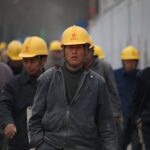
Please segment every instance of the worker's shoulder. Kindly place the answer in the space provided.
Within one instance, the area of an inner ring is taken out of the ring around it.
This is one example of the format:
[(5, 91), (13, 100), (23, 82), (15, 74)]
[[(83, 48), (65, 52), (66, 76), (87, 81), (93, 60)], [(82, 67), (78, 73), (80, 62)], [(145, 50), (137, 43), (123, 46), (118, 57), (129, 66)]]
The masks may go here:
[(149, 80), (150, 74), (150, 67), (147, 67), (137, 73), (137, 75), (140, 79), (141, 78), (145, 80)]
[(111, 66), (111, 65), (108, 61), (104, 60), (99, 60), (99, 64), (100, 63), (107, 66)]
[(89, 72), (88, 70), (89, 76), (90, 78), (94, 78), (99, 81), (101, 82), (105, 82), (105, 79), (102, 77), (104, 76), (102, 76), (96, 72), (90, 69)]
[(114, 72), (119, 73), (117, 72), (122, 72), (123, 70), (122, 66), (121, 68), (114, 69)]
[(7, 68), (8, 69), (9, 68), (10, 69), (8, 65), (2, 62), (0, 62), (0, 68), (4, 69), (2, 68)]
[(55, 67), (52, 67), (48, 69), (39, 76), (38, 80), (47, 80), (51, 78), (55, 70)]
[(117, 68), (119, 69), (115, 69), (114, 72), (115, 75), (122, 74), (123, 72), (123, 68)]
[(12, 77), (6, 82), (5, 87), (9, 87), (8, 86), (13, 88), (16, 89), (17, 87), (21, 87), (19, 86), (24, 84), (22, 83), (25, 83), (28, 79), (28, 77), (23, 73), (19, 73), (21, 74), (18, 74)]
[(99, 60), (99, 66), (102, 70), (106, 72), (106, 73), (114, 71), (113, 70), (112, 66), (108, 61), (104, 60)]

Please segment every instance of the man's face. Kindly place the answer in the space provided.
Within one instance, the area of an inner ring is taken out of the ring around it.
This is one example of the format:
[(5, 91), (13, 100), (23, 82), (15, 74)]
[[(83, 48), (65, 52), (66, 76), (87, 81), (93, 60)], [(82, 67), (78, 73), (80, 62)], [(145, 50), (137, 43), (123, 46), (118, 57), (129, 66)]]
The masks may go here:
[(135, 70), (137, 68), (138, 60), (123, 60), (123, 67), (126, 72), (131, 72)]
[(73, 68), (79, 67), (79, 66), (83, 65), (85, 57), (85, 49), (83, 44), (79, 45), (69, 45), (65, 46), (65, 52), (64, 50), (65, 59), (68, 65), (72, 67)]
[(29, 75), (36, 76), (38, 76), (41, 72), (42, 67), (43, 69), (43, 63), (41, 59), (40, 61), (40, 57), (36, 56), (38, 57), (27, 58), (23, 58), (23, 62), (25, 69)]
[(58, 58), (58, 60), (63, 58), (63, 54), (62, 51), (51, 51), (50, 54), (52, 58), (57, 60)]

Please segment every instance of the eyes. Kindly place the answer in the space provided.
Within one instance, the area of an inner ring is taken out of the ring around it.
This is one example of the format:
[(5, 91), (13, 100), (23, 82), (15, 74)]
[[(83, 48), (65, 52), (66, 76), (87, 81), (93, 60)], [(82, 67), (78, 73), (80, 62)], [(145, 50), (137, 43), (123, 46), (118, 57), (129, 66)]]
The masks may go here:
[(39, 58), (38, 57), (35, 57), (31, 58), (24, 58), (23, 61), (25, 63), (34, 63), (39, 61)]
[(65, 47), (66, 50), (71, 51), (75, 51), (76, 52), (77, 51), (84, 50), (84, 46), (82, 45), (69, 45)]

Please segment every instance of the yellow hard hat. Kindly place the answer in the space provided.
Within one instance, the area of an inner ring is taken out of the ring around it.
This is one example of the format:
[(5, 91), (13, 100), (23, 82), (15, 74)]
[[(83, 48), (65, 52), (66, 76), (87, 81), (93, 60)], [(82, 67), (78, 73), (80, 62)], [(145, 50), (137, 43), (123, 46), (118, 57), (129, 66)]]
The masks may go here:
[(121, 57), (122, 60), (128, 60), (137, 59), (137, 61), (140, 57), (138, 50), (134, 47), (133, 46), (129, 46), (127, 47), (122, 50)]
[(22, 60), (22, 59), (19, 55), (22, 50), (22, 45), (19, 41), (15, 40), (11, 41), (8, 45), (6, 53), (8, 57), (12, 60), (17, 61)]
[(98, 56), (99, 59), (101, 59), (105, 58), (105, 55), (101, 47), (97, 45), (94, 46), (94, 51), (93, 55), (96, 56)]
[(49, 50), (52, 51), (61, 51), (62, 50), (61, 43), (59, 40), (53, 40), (55, 41), (51, 41), (50, 44)]
[(94, 48), (94, 43), (91, 36), (89, 36), (90, 44), (90, 48), (89, 46), (90, 49)]
[(89, 35), (87, 31), (83, 28), (79, 26), (74, 25), (70, 27), (65, 30), (62, 35), (61, 42), (62, 45), (71, 45), (86, 44), (90, 44)]
[(0, 42), (0, 51), (1, 51), (6, 48), (7, 44), (4, 42)]
[(23, 46), (23, 48), (21, 54), (20, 52), (20, 57), (24, 58), (28, 58), (42, 55), (48, 55), (48, 51), (46, 42), (41, 38), (37, 36), (33, 36), (28, 38), (24, 41)]

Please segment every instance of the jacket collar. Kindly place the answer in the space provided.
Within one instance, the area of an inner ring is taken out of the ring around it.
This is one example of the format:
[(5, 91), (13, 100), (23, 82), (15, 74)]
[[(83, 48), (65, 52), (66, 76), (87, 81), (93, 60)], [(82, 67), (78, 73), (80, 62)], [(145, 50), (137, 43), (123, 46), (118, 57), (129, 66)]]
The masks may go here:
[[(63, 66), (59, 67), (54, 67), (54, 70), (62, 73), (62, 68)], [(84, 69), (84, 75), (85, 75), (90, 71), (88, 69)]]
[(28, 75), (26, 71), (23, 71), (21, 74), (22, 77), (21, 78), (22, 83), (25, 84), (31, 80), (30, 76)]

